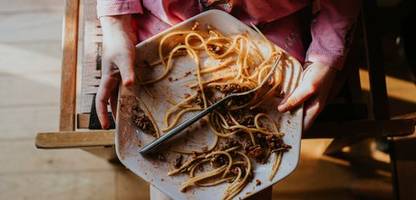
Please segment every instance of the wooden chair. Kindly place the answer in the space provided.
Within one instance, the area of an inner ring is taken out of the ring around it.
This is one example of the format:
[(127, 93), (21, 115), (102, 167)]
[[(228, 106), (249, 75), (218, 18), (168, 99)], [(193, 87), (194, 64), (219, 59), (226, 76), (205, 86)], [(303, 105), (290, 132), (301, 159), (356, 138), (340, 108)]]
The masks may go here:
[[(64, 22), (61, 88), (60, 122), (58, 131), (38, 133), (36, 139), (36, 147), (42, 149), (80, 148), (106, 159), (116, 161), (114, 145), (114, 130), (101, 130), (96, 115), (93, 101), (99, 83), (101, 64), (101, 28), (96, 18), (95, 6), (96, 0), (83, 1), (82, 7), (79, 0), (66, 0), (66, 5)], [(355, 35), (360, 35), (354, 44), (362, 46), (356, 48), (365, 50), (351, 55), (346, 69), (350, 70), (346, 83), (342, 90), (344, 95), (327, 107), (318, 121), (308, 132), (304, 134), (304, 139), (315, 138), (335, 138), (326, 151), (327, 155), (333, 155), (344, 147), (362, 140), (366, 138), (402, 136), (408, 135), (414, 132), (415, 116), (405, 118), (391, 119), (388, 113), (388, 106), (386, 90), (385, 76), (380, 56), (380, 41), (373, 23), (376, 19), (371, 14), (376, 9), (374, 1), (365, 1), (361, 25)], [(401, 170), (400, 163), (404, 157), (396, 155), (404, 148), (411, 148), (407, 140), (396, 139), (390, 140), (397, 151), (392, 150), (392, 170), (394, 177), (395, 192), (397, 198), (402, 197), (398, 192), (399, 180), (400, 176), (396, 176), (397, 170)], [(367, 67), (369, 72), (371, 91), (369, 108), (362, 100), (358, 69), (359, 65)], [(82, 69), (82, 75), (80, 96), (77, 96), (77, 73), (78, 69)], [(80, 51), (82, 56), (81, 62), (83, 67), (77, 65)], [(83, 52), (79, 50), (79, 43), (83, 45)], [(403, 141), (409, 146), (402, 147)]]

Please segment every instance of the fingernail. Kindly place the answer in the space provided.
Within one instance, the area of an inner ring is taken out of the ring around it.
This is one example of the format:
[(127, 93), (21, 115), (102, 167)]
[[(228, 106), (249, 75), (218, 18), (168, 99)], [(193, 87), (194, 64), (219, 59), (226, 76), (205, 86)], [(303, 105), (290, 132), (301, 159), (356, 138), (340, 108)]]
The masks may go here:
[(286, 109), (285, 105), (279, 105), (278, 107), (278, 111), (281, 112), (285, 112), (286, 110), (284, 109)]
[(127, 80), (123, 80), (123, 85), (127, 87), (132, 85), (134, 82), (134, 80), (132, 79), (125, 79)]
[(102, 127), (104, 129), (109, 129), (109, 124), (103, 124)]

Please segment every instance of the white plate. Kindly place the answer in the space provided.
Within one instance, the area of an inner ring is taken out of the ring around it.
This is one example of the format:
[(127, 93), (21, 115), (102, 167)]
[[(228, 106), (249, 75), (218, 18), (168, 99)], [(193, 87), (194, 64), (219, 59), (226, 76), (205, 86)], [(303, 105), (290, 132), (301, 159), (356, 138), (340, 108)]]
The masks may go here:
[[(147, 112), (151, 113), (159, 126), (163, 127), (162, 122), (163, 114), (171, 105), (166, 101), (166, 97), (179, 98), (188, 90), (184, 85), (195, 76), (185, 76), (186, 72), (192, 70), (194, 65), (190, 59), (181, 57), (176, 60), (174, 67), (170, 74), (171, 81), (163, 80), (150, 88), (152, 96), (139, 86), (131, 91), (121, 87), (120, 94), (124, 100), (119, 99), (116, 133), (116, 149), (119, 159), (127, 168), (153, 185), (166, 194), (174, 199), (221, 199), (227, 184), (222, 184), (218, 186), (188, 189), (187, 192), (180, 192), (179, 188), (181, 183), (188, 178), (186, 175), (168, 176), (167, 173), (172, 164), (170, 163), (175, 156), (168, 153), (164, 154), (168, 162), (162, 162), (156, 159), (143, 158), (137, 151), (145, 144), (154, 139), (130, 124), (128, 110), (131, 105), (131, 101), (125, 101), (127, 97), (140, 99), (140, 107), (147, 107)], [(279, 181), (288, 175), (296, 168), (299, 159), (302, 128), (302, 119), (303, 107), (294, 112), (281, 114), (277, 112), (276, 107), (280, 99), (275, 99), (266, 106), (274, 118), (280, 125), (280, 130), (285, 133), (284, 141), (292, 147), (288, 152), (284, 153), (280, 167), (272, 182), (268, 178), (274, 158), (273, 155), (266, 164), (257, 164), (254, 160), (254, 178), (234, 199), (243, 198), (258, 192)], [(259, 35), (249, 27), (232, 16), (219, 10), (211, 10), (193, 17), (166, 30), (137, 45), (137, 51), (139, 66), (143, 66), (144, 60), (151, 62), (158, 59), (157, 47), (162, 36), (174, 30), (189, 30), (197, 20), (203, 26), (208, 24), (214, 27), (226, 35), (233, 35), (244, 32), (248, 33), (250, 38), (261, 41)], [(285, 73), (284, 83), (287, 93), (293, 90), (300, 78), (302, 69), (300, 64), (295, 58), (289, 57), (288, 67)], [(203, 129), (196, 132), (189, 131), (181, 137), (187, 137), (187, 143), (175, 142), (179, 145), (184, 145), (190, 148), (209, 144), (212, 139), (208, 129)], [(260, 185), (256, 186), (256, 179), (261, 181)], [(152, 75), (148, 72), (143, 72), (148, 77)], [(260, 46), (264, 45), (259, 42)]]

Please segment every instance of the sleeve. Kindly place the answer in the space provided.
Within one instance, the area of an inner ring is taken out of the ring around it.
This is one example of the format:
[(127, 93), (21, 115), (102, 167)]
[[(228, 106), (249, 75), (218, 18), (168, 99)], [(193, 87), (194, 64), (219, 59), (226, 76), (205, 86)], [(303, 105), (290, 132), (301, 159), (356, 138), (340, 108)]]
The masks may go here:
[(98, 17), (107, 16), (117, 15), (130, 14), (143, 13), (143, 10), (142, 5), (140, 0), (97, 0), (97, 15)]
[(341, 70), (343, 66), (347, 51), (351, 38), (352, 30), (360, 10), (361, 4), (361, 0), (318, 0), (313, 4), (317, 11), (311, 25), (311, 31), (312, 41), (306, 53), (306, 61), (313, 62), (320, 62), (326, 64), (339, 70)]

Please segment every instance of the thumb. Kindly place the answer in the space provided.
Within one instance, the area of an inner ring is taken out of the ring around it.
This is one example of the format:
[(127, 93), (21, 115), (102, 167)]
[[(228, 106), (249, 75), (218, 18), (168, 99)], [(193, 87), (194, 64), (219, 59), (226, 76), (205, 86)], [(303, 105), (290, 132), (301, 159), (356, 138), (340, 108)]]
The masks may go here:
[(300, 105), (310, 97), (315, 91), (314, 87), (310, 83), (306, 82), (304, 82), (298, 86), (288, 97), (279, 104), (278, 109), (279, 112), (285, 112), (294, 108)]

